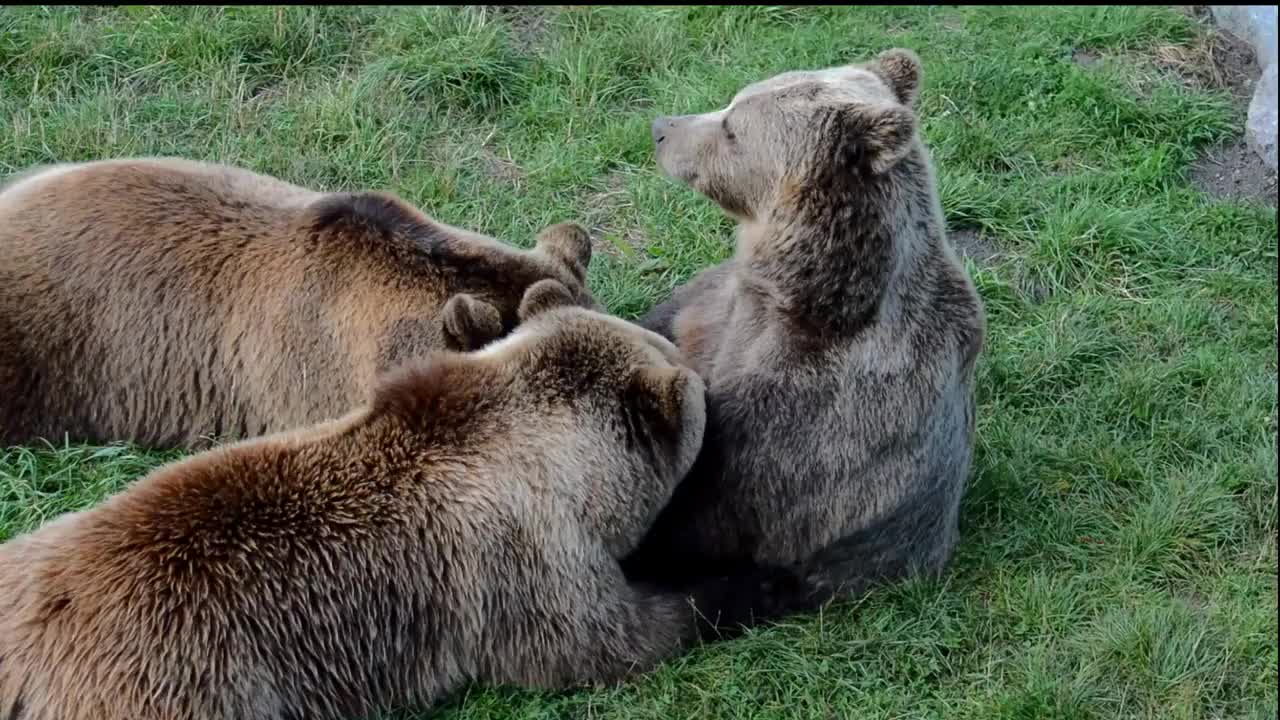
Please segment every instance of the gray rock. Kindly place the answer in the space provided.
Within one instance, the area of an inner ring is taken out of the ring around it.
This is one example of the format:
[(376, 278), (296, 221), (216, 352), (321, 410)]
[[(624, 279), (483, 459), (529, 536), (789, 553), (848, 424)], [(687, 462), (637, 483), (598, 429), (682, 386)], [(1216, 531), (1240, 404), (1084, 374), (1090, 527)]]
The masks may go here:
[(1246, 129), (1246, 139), (1248, 144), (1273, 171), (1277, 169), (1277, 6), (1210, 6), (1211, 15), (1221, 28), (1244, 41), (1253, 48), (1258, 64), (1263, 70), (1249, 107)]
[(1273, 61), (1267, 68), (1258, 82), (1249, 108), (1246, 129), (1246, 139), (1250, 147), (1261, 156), (1264, 162), (1273, 170), (1277, 170), (1277, 64)]
[(1259, 67), (1263, 69), (1277, 61), (1277, 6), (1210, 6), (1211, 13), (1215, 21), (1225, 30), (1248, 43), (1254, 49)]

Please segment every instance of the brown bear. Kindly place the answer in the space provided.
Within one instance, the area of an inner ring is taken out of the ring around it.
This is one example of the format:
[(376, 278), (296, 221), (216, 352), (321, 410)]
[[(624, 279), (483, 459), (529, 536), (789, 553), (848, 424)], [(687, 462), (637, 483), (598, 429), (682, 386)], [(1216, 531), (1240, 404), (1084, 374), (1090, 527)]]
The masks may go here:
[(545, 229), (530, 252), (436, 221), (394, 196), (379, 192), (319, 193), (235, 167), (168, 158), (142, 158), (51, 166), (19, 176), (0, 193), (0, 445), (44, 439), (101, 442), (120, 440), (155, 447), (199, 447), (209, 438), (245, 438), (339, 417), (364, 399), (379, 371), (435, 349), (469, 350), (457, 341), (463, 334), (480, 344), (512, 330), (522, 292), (538, 280), (555, 279), (571, 290), (580, 305), (596, 307), (585, 282), (592, 246), (582, 227), (567, 222)]
[(387, 373), (368, 404), (320, 425), (222, 446), (156, 470), (114, 497), (0, 545), (0, 717), (12, 720), (209, 720), (272, 719), (351, 720), (393, 708), (427, 706), (467, 682), (549, 689), (613, 681), (650, 667), (729, 622), (731, 630), (786, 610), (770, 610), (781, 588), (804, 589), (791, 575), (767, 572), (715, 579), (685, 594), (628, 584), (618, 561), (633, 549), (698, 453), (705, 423), (703, 383), (665, 339), (624, 321), (571, 305), (575, 297), (555, 280), (532, 285), (519, 312), (524, 322), (507, 337), (475, 353), (438, 352)]
[(915, 53), (895, 48), (868, 62), (816, 71), (788, 72), (747, 87), (724, 109), (701, 115), (661, 118), (652, 123), (657, 160), (664, 172), (714, 200), (738, 222), (736, 254), (732, 259), (695, 277), (640, 322), (674, 340), (708, 385), (708, 430), (701, 456), (638, 551), (624, 563), (632, 578), (674, 584), (713, 573), (759, 565), (793, 566), (832, 595), (848, 597), (889, 579), (940, 573), (949, 563), (958, 535), (958, 509), (970, 471), (975, 420), (973, 377), (986, 330), (983, 303), (946, 237), (931, 160), (919, 136), (914, 108), (922, 71)]

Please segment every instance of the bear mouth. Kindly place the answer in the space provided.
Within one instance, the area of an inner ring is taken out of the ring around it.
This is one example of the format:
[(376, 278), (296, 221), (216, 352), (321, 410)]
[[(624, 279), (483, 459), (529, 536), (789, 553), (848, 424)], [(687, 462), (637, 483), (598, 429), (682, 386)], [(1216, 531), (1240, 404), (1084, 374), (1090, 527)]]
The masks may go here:
[(682, 157), (673, 158), (669, 152), (662, 152), (672, 147), (668, 144), (656, 146), (655, 159), (659, 169), (666, 177), (690, 186), (699, 179), (700, 175), (695, 164)]

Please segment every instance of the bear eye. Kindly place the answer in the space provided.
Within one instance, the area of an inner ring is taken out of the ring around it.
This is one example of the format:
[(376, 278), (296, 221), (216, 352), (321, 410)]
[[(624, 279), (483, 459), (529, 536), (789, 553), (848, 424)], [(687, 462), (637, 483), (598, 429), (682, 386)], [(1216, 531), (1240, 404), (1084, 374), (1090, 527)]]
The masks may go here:
[(735, 140), (736, 136), (733, 131), (729, 127), (728, 121), (726, 117), (722, 122), (722, 128), (724, 132), (727, 139), (731, 141)]

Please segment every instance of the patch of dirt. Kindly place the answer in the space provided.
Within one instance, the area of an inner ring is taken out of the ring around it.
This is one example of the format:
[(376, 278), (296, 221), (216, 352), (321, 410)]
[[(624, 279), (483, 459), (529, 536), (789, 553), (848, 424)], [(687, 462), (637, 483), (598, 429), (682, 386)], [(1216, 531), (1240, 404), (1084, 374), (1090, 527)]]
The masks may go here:
[[(1172, 6), (1195, 19), (1199, 31), (1189, 44), (1158, 46), (1150, 54), (1130, 59), (1139, 66), (1145, 62), (1159, 73), (1173, 77), (1190, 89), (1224, 91), (1232, 98), (1242, 135), (1224, 144), (1208, 149), (1191, 169), (1190, 178), (1195, 187), (1213, 198), (1260, 203), (1276, 207), (1276, 173), (1267, 168), (1259, 155), (1249, 148), (1242, 136), (1249, 103), (1261, 71), (1257, 65), (1253, 50), (1247, 43), (1218, 28), (1213, 21), (1208, 6)], [(1094, 66), (1104, 58), (1088, 49), (1076, 49), (1072, 54), (1072, 61), (1083, 67)], [(1134, 80), (1136, 93), (1145, 96), (1150, 90), (1152, 75), (1137, 72)]]
[(1051, 290), (1043, 283), (1030, 279), (1024, 278), (1018, 283), (1019, 291), (1034, 305), (1039, 305), (1044, 303), (1052, 294)]
[(477, 158), (485, 175), (509, 183), (518, 185), (525, 178), (525, 171), (508, 154), (504, 157), (498, 154), (492, 147), (486, 145), (481, 147), (477, 153)]
[(1214, 198), (1252, 202), (1269, 205), (1275, 209), (1277, 205), (1277, 174), (1266, 166), (1260, 156), (1250, 148), (1242, 137), (1226, 145), (1212, 148), (1192, 167), (1191, 176), (1194, 186)]
[(459, 167), (500, 182), (518, 186), (525, 180), (526, 172), (511, 156), (509, 150), (498, 148), (493, 142), (497, 131), (476, 129), (470, 132), (457, 132), (441, 138), (434, 145), (435, 149), (431, 154), (435, 163), (443, 167)]
[(273, 82), (265, 82), (252, 88), (249, 93), (249, 99), (266, 104), (287, 98), (289, 89), (282, 80)]
[(967, 228), (948, 230), (946, 237), (962, 258), (972, 258), (975, 263), (981, 267), (990, 267), (1003, 258), (1003, 253), (997, 244), (990, 240), (978, 230)]
[(581, 221), (593, 236), (602, 240), (595, 247), (614, 258), (625, 258), (633, 256), (649, 244), (649, 238), (642, 228), (620, 222), (620, 215), (630, 204), (627, 191), (627, 175), (616, 171), (606, 177), (600, 189), (586, 197), (584, 203), (584, 214)]
[(966, 17), (956, 14), (948, 14), (942, 18), (939, 23), (942, 28), (953, 31), (962, 31), (966, 29)]
[(1176, 75), (1183, 84), (1196, 89), (1225, 89), (1241, 108), (1246, 108), (1252, 95), (1254, 84), (1262, 71), (1257, 65), (1252, 48), (1246, 43), (1212, 25), (1206, 7), (1203, 14), (1192, 14), (1199, 21), (1201, 32), (1190, 45), (1182, 46), (1167, 45), (1155, 48), (1153, 59), (1157, 66)]
[[(1188, 86), (1199, 89), (1219, 89), (1227, 91), (1234, 101), (1242, 132), (1255, 85), (1261, 73), (1252, 49), (1247, 43), (1215, 26), (1208, 6), (1174, 6), (1196, 19), (1201, 31), (1194, 44), (1184, 47), (1169, 46), (1156, 48), (1155, 61), (1162, 68), (1173, 71)], [(1190, 176), (1195, 188), (1214, 198), (1257, 203), (1277, 207), (1277, 176), (1247, 144), (1242, 136), (1227, 143), (1208, 149), (1192, 168)]]
[(979, 229), (967, 227), (948, 229), (947, 238), (961, 259), (970, 258), (980, 268), (989, 268), (1011, 259), (1000, 271), (1023, 298), (1033, 305), (1040, 305), (1052, 295), (1051, 290), (1027, 271), (1023, 260), (1004, 251), (994, 239)]
[(1075, 49), (1072, 53), (1072, 61), (1078, 65), (1085, 67), (1090, 67), (1097, 64), (1101, 59), (1100, 55), (1091, 51), (1083, 49)]
[[(1213, 23), (1207, 6), (1173, 6), (1196, 20), (1200, 30), (1188, 45), (1160, 45), (1148, 53), (1111, 58), (1137, 68), (1154, 66), (1157, 73), (1174, 78), (1187, 87), (1199, 90), (1224, 90), (1229, 93), (1243, 113), (1252, 95), (1253, 85), (1260, 73), (1252, 50), (1248, 44), (1218, 29)], [(1074, 63), (1086, 68), (1095, 66), (1108, 57), (1090, 48), (1075, 48), (1070, 56)], [(1153, 76), (1136, 71), (1134, 81), (1136, 90), (1141, 94), (1149, 94)]]
[(515, 42), (515, 49), (522, 54), (529, 54), (535, 49), (547, 32), (550, 22), (549, 7), (543, 6), (481, 5), (469, 6), (483, 15), (492, 14), (506, 22), (511, 27)]

